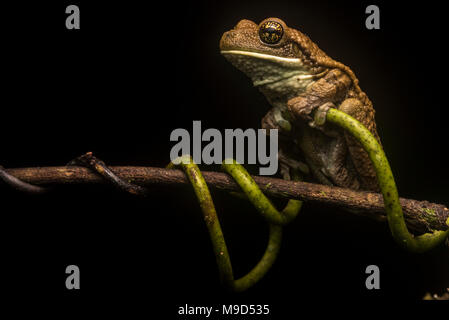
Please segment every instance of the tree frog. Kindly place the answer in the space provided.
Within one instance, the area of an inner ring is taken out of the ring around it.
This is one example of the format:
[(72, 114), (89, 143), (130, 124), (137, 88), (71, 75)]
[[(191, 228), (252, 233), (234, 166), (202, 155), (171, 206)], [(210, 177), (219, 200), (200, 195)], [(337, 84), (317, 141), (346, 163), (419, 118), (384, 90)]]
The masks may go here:
[(279, 18), (267, 18), (259, 24), (249, 20), (242, 20), (231, 30), (224, 33), (220, 41), (220, 53), (236, 67), (250, 77), (255, 87), (259, 89), (273, 107), (262, 120), (262, 129), (279, 129), (279, 153), (280, 171), (285, 179), (290, 179), (293, 170), (300, 170), (306, 180), (324, 184), (359, 190), (379, 191), (375, 172), (367, 154), (353, 137), (328, 123), (317, 124), (312, 117), (313, 111), (335, 108), (350, 115), (362, 123), (375, 137), (380, 143), (374, 116), (375, 112), (371, 102), (365, 93), (360, 89), (358, 80), (350, 68), (326, 55), (309, 37), (297, 30), (289, 27)]

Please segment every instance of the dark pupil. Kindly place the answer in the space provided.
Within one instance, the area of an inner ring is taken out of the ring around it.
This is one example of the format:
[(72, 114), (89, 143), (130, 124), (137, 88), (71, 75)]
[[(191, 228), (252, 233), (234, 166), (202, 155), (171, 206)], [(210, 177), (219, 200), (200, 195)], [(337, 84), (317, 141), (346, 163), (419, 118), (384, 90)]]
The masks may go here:
[(283, 29), (280, 23), (273, 21), (267, 21), (261, 26), (259, 31), (259, 35), (262, 41), (268, 44), (274, 44), (278, 43), (281, 39), (283, 34)]

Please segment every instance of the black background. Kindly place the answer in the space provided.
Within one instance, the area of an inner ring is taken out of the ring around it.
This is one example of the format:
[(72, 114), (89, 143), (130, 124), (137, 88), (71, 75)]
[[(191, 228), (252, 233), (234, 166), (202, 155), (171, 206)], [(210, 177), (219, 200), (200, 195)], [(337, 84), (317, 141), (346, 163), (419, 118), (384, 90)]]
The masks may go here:
[[(394, 173), (401, 197), (448, 204), (447, 131), (446, 29), (444, 13), (437, 4), (420, 5), (401, 1), (395, 5), (378, 2), (273, 1), (167, 2), (155, 4), (126, 1), (73, 2), (2, 4), (1, 34), (2, 68), (1, 136), (0, 161), (5, 168), (61, 165), (90, 150), (110, 165), (166, 166), (173, 143), (168, 140), (174, 128), (192, 129), (192, 120), (201, 120), (204, 128), (259, 128), (260, 120), (270, 107), (246, 77), (234, 68), (219, 54), (218, 43), (221, 35), (244, 17), (257, 22), (269, 16), (281, 17), (288, 25), (304, 32), (330, 56), (350, 66), (375, 106), (379, 133)], [(190, 304), (250, 303), (270, 304), (275, 317), (281, 313), (295, 313), (310, 301), (419, 301), (426, 292), (441, 293), (449, 284), (449, 254), (443, 247), (419, 256), (405, 252), (396, 246), (386, 225), (347, 214), (334, 208), (306, 205), (298, 218), (286, 228), (281, 254), (273, 268), (259, 284), (243, 294), (227, 294), (220, 288), (214, 257), (200, 210), (190, 187), (173, 189), (155, 187), (151, 199), (139, 199), (105, 186), (77, 186), (60, 188), (45, 196), (22, 195), (1, 185), (0, 229), (2, 248), (2, 290), (8, 293), (8, 301), (47, 308), (60, 304), (70, 310), (92, 306), (101, 311), (135, 310), (149, 313), (164, 312), (164, 318), (175, 317), (179, 305)], [(250, 205), (220, 192), (213, 192), (237, 277), (243, 275), (257, 262), (264, 250), (267, 233), (266, 225)], [(81, 30), (65, 30), (65, 6), (76, 3), (81, 9)], [(81, 271), (81, 291), (68, 291), (65, 287), (65, 266), (77, 264)], [(381, 290), (368, 291), (365, 287), (365, 267), (371, 264), (379, 265), (381, 272)], [(365, 29), (365, 7), (370, 4), (380, 5), (381, 30)]]

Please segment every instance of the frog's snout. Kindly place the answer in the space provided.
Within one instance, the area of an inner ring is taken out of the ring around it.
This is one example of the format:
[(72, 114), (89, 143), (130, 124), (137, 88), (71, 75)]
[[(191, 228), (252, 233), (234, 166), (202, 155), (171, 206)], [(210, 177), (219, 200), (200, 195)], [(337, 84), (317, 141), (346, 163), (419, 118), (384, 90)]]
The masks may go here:
[(257, 24), (249, 20), (244, 19), (239, 21), (236, 26), (232, 29), (224, 33), (221, 38), (220, 43), (220, 50), (230, 50), (242, 47), (242, 44), (247, 43), (249, 38), (250, 39), (254, 38), (256, 31), (258, 27)]
[(220, 50), (226, 50), (229, 45), (227, 44), (232, 43), (233, 43), (235, 38), (235, 34), (232, 30), (224, 33), (221, 38), (219, 46), (220, 48)]

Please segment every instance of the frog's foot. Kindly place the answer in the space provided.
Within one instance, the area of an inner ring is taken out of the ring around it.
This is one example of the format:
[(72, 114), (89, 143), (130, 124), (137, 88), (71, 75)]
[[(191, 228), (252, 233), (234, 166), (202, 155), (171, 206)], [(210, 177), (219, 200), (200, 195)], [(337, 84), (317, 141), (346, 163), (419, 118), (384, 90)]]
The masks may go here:
[(291, 171), (292, 170), (296, 172), (300, 173), (304, 175), (308, 175), (310, 174), (310, 170), (307, 164), (301, 161), (295, 160), (292, 158), (285, 155), (283, 151), (279, 149), (278, 153), (280, 168), (280, 172), (284, 180), (292, 180)]
[(314, 119), (308, 124), (312, 127), (323, 127), (326, 121), (326, 117), (327, 113), (330, 108), (336, 108), (334, 104), (331, 102), (327, 102), (317, 108), (314, 114)]
[(289, 100), (287, 103), (287, 107), (291, 114), (295, 116), (296, 118), (301, 119), (306, 122), (308, 123), (314, 120), (312, 118), (312, 112), (319, 106), (315, 103), (312, 103), (311, 98), (310, 96), (299, 96)]
[(67, 166), (81, 166), (86, 167), (93, 170), (120, 189), (135, 195), (139, 195), (144, 196), (148, 195), (148, 190), (145, 188), (135, 184), (126, 181), (114, 174), (112, 170), (102, 161), (94, 156), (91, 151), (73, 160), (68, 163)]
[(288, 181), (291, 180), (290, 169), (290, 167), (286, 164), (281, 162), (280, 165), (280, 173), (283, 179)]
[(290, 112), (298, 118), (308, 123), (311, 127), (318, 128), (323, 126), (325, 122), (326, 116), (327, 111), (331, 108), (337, 108), (332, 102), (322, 102), (317, 98), (312, 95), (310, 96), (299, 96), (292, 99), (287, 102), (287, 106)]
[(13, 188), (19, 191), (28, 193), (33, 194), (39, 194), (44, 193), (48, 191), (48, 188), (30, 184), (23, 181), (15, 177), (10, 174), (0, 165), (0, 181), (2, 181)]

